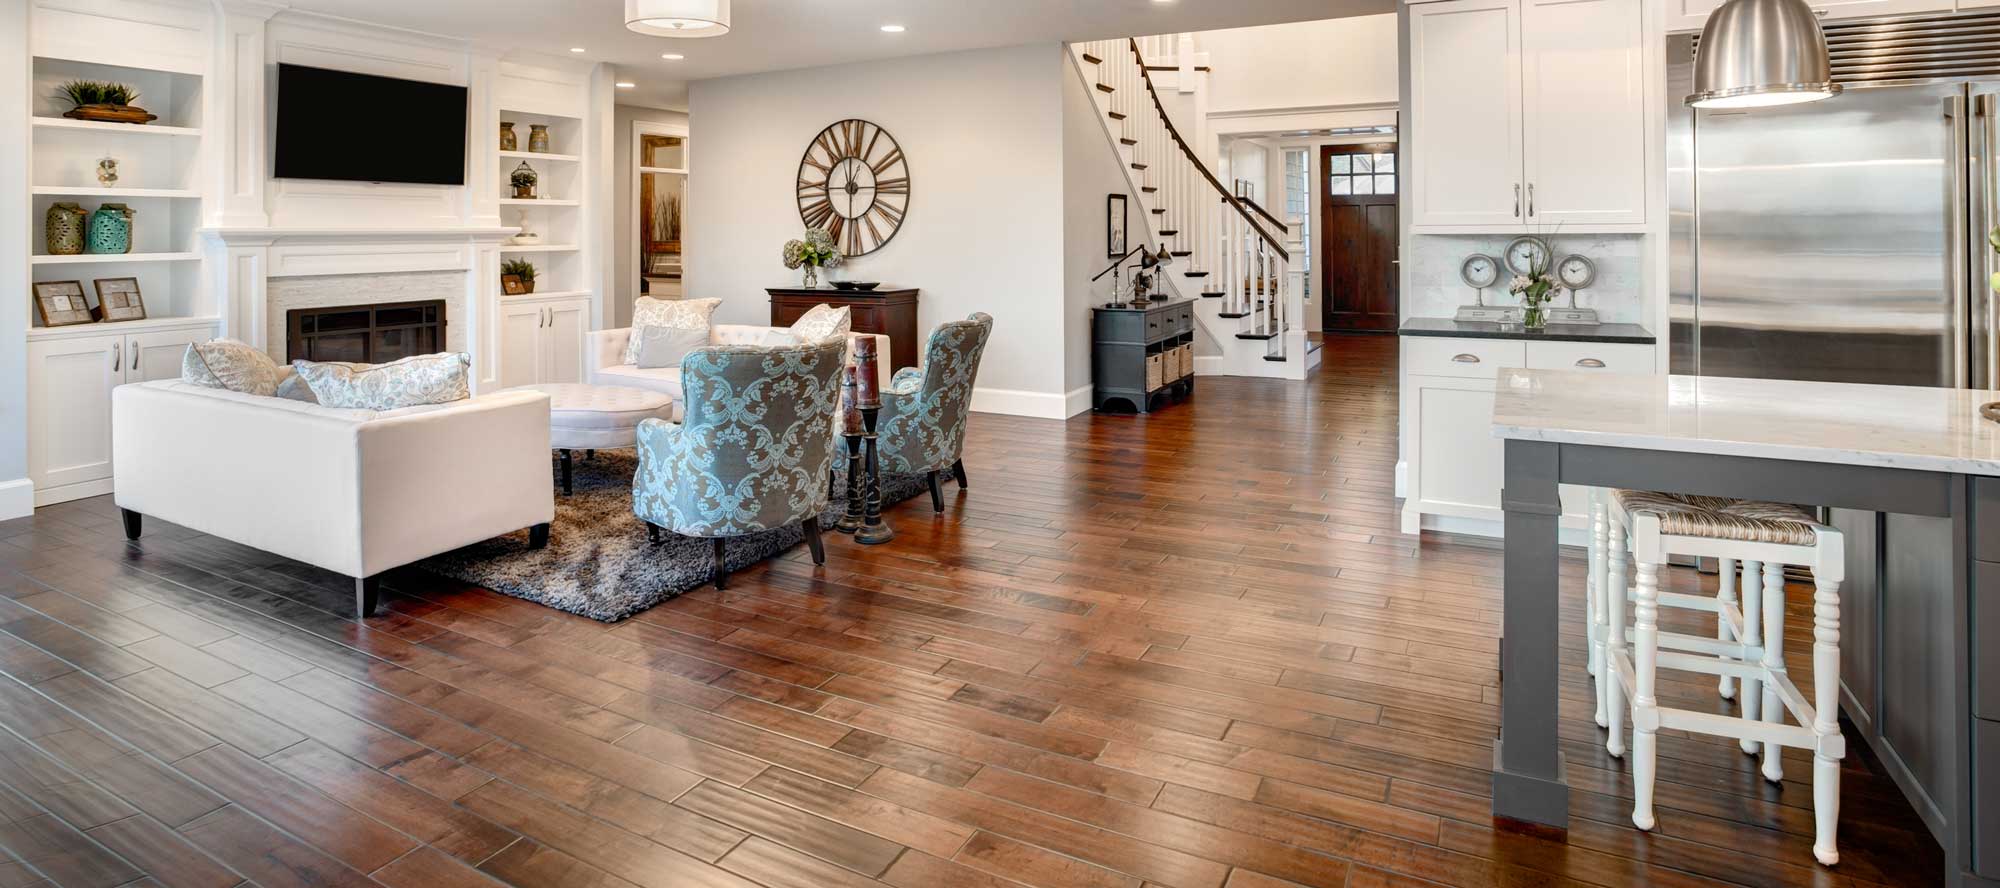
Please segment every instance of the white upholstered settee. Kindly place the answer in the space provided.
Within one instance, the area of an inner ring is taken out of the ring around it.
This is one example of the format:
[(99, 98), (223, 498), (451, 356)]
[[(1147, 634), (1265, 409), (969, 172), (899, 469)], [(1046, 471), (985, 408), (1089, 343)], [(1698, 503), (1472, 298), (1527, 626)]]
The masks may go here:
[[(680, 367), (645, 369), (623, 362), (632, 331), (629, 327), (591, 332), (586, 350), (587, 370), (586, 381), (594, 385), (633, 387), (668, 394), (673, 400), (676, 420), (685, 413)], [(710, 345), (741, 345), (762, 343), (770, 331), (788, 329), (745, 325), (718, 324), (711, 328)], [(869, 336), (876, 340), (880, 387), (886, 390), (892, 377), (889, 336), (877, 334), (849, 333), (848, 361), (852, 362), (852, 341)]]
[(364, 618), (375, 611), (378, 575), (384, 571), (489, 538), (529, 527), (531, 546), (545, 546), (555, 511), (550, 471), (550, 403), (540, 392), (503, 392), (454, 402), (380, 411), (341, 409), (166, 380), (117, 387), (113, 393), (113, 458), (116, 503), (123, 511), (127, 536), (138, 538), (143, 516), (150, 516), (355, 578), (356, 607)]

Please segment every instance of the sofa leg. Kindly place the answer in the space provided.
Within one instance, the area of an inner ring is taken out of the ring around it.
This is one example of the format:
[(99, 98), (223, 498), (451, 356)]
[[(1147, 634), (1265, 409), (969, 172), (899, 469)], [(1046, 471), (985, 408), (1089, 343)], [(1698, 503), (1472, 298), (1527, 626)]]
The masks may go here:
[(128, 540), (136, 540), (141, 536), (142, 530), (143, 517), (140, 513), (127, 509), (121, 509), (124, 532)]
[(942, 513), (944, 509), (944, 501), (941, 488), (940, 471), (930, 471), (927, 476), (928, 485), (935, 512)]
[(955, 461), (950, 470), (954, 478), (961, 489), (968, 489), (968, 484), (967, 475), (962, 460)]
[(648, 539), (650, 543), (658, 543), (660, 538), (660, 528), (656, 525), (647, 522)]
[(712, 540), (713, 552), (713, 559), (712, 580), (716, 589), (721, 590), (725, 588), (728, 575), (725, 557), (725, 538), (717, 537)]
[(537, 550), (545, 548), (549, 542), (551, 527), (550, 523), (541, 523), (530, 527), (529, 548)]
[(379, 604), (379, 578), (372, 576), (363, 578), (354, 578), (357, 619), (363, 619), (373, 616)]
[(573, 452), (569, 449), (562, 449), (560, 453), (560, 465), (562, 486), (564, 495), (568, 496), (573, 494)]
[(818, 516), (808, 516), (802, 523), (805, 539), (809, 547), (814, 565), (825, 565), (825, 553), (822, 538), (821, 529)]

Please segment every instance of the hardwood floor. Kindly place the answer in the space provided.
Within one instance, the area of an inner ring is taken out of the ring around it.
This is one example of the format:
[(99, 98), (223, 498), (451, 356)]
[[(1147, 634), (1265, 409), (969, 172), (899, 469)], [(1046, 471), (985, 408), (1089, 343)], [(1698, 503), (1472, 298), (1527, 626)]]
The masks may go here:
[[(976, 415), (966, 455), (972, 485), (935, 518), (923, 496), (892, 510), (897, 541), (869, 550), (832, 535), (824, 569), (797, 552), (612, 626), (407, 571), (384, 581), (388, 615), (356, 624), (346, 581), (155, 521), (129, 546), (108, 499), (65, 504), (0, 528), (0, 886), (432, 886), (1054, 888), (1213, 888), (1473, 886), (1918, 886), (1939, 882), (1938, 851), (1882, 771), (1858, 751), (1845, 764), (1841, 866), (1813, 863), (1808, 757), (1789, 756), (1785, 784), (1768, 786), (1731, 742), (1662, 734), (1657, 832), (1632, 829), (1626, 766), (1604, 755), (1581, 662), (1581, 560), (1567, 559), (1563, 736), (1574, 794), (1568, 834), (1498, 829), (1488, 816), (1490, 746), (1497, 720), (1498, 551), (1488, 542), (1400, 536), (1395, 529), (1395, 337), (1328, 336), (1325, 369), (1307, 383), (1205, 378), (1192, 402), (1146, 417), (1080, 417), (1069, 423)], [(1676, 705), (1718, 707), (1712, 679), (1663, 682)], [(1803, 684), (1811, 624), (1794, 595), (1790, 663)]]

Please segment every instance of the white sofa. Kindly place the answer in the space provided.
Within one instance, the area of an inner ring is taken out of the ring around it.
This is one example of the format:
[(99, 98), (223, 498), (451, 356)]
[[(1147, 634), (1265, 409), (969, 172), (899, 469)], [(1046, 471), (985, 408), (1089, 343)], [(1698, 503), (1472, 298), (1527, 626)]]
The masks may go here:
[[(684, 415), (684, 398), (680, 367), (642, 369), (623, 360), (633, 329), (628, 327), (591, 332), (587, 346), (588, 382), (594, 385), (633, 387), (663, 393), (673, 398), (675, 419)], [(768, 332), (776, 328), (747, 325), (718, 324), (711, 328), (710, 345), (733, 345), (761, 343)], [(852, 361), (852, 343), (856, 338), (870, 337), (876, 340), (880, 387), (886, 390), (892, 377), (889, 336), (877, 334), (850, 333), (848, 359)]]
[(449, 403), (380, 411), (337, 409), (275, 397), (263, 397), (164, 380), (117, 387), (113, 393), (113, 462), (117, 504), (124, 513), (126, 534), (136, 539), (144, 514), (356, 578), (356, 606), (362, 617), (373, 613), (377, 599), (376, 577), (386, 570), (522, 528), (531, 528), (531, 546), (545, 546), (555, 509), (550, 471), (550, 399), (539, 392), (505, 392)]

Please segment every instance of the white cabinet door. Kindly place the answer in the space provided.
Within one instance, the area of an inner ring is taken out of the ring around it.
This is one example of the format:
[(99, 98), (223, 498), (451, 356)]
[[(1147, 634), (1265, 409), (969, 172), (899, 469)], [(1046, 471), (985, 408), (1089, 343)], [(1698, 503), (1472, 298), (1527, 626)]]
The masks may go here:
[(212, 329), (204, 329), (156, 331), (126, 336), (124, 340), (125, 382), (130, 383), (180, 378), (183, 360), (188, 345), (205, 341), (211, 337)]
[(1523, 0), (1522, 18), (1523, 96), (1523, 170), (1526, 217), (1528, 223), (1584, 225), (1645, 222), (1646, 158), (1643, 46), (1644, 4), (1639, 0)]
[(547, 321), (546, 306), (541, 304), (502, 303), (500, 314), (500, 363), (498, 377), (501, 388), (533, 384), (539, 382), (542, 333)]
[(1417, 470), (1413, 493), (1422, 512), (1483, 518), (1500, 509), (1504, 459), (1503, 441), (1492, 436), (1491, 426), (1495, 396), (1492, 380), (1434, 377), (1411, 377), (1406, 383), (1414, 388), (1413, 406), (1416, 412)]
[(1520, 0), (1449, 0), (1408, 6), (1410, 23), (1412, 134), (1405, 161), (1412, 226), (1515, 226), (1525, 221), (1522, 176), (1522, 100), (1520, 52)]
[(29, 475), (38, 490), (111, 478), (111, 390), (124, 380), (124, 337), (115, 334), (28, 342)]
[(548, 304), (548, 324), (541, 331), (544, 342), (541, 351), (543, 357), (538, 382), (545, 383), (581, 383), (583, 379), (583, 358), (589, 314), (588, 300), (579, 299)]

